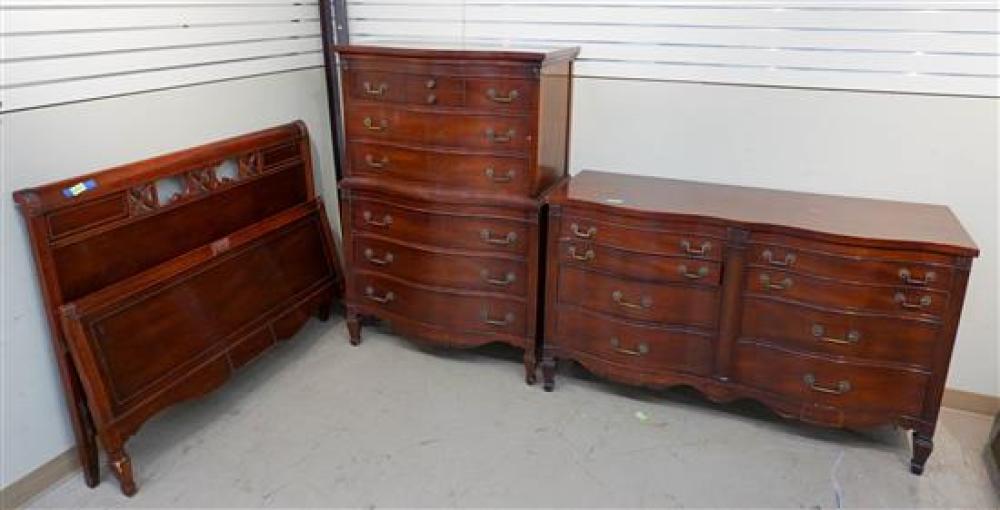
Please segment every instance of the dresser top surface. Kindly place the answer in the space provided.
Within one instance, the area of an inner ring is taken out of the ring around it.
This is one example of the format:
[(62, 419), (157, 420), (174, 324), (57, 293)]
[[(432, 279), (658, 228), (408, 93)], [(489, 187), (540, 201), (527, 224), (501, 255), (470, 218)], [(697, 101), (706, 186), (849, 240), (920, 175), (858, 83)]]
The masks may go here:
[(978, 254), (978, 247), (950, 210), (946, 206), (776, 190), (584, 170), (554, 190), (546, 199), (553, 204), (584, 204), (623, 209), (646, 214), (663, 214), (708, 217), (738, 224), (796, 229), (856, 239), (915, 243), (943, 248), (955, 254), (973, 256)]
[(466, 43), (459, 41), (451, 43), (427, 43), (386, 39), (366, 41), (362, 44), (336, 45), (335, 51), (347, 55), (371, 55), (389, 57), (466, 60), (500, 60), (547, 63), (572, 59), (579, 53), (579, 46), (561, 46), (487, 45), (480, 43)]

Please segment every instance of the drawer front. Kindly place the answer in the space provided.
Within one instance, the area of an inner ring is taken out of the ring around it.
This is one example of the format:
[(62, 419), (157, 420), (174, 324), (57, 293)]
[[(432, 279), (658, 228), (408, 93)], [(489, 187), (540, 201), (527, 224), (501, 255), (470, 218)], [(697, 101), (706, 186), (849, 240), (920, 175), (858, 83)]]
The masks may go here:
[(615, 274), (645, 280), (671, 282), (683, 282), (713, 286), (718, 286), (720, 282), (720, 264), (714, 261), (693, 259), (689, 257), (670, 257), (629, 252), (588, 242), (566, 241), (559, 244), (559, 262), (565, 265), (577, 265)]
[(786, 304), (763, 298), (748, 298), (744, 301), (741, 336), (785, 345), (815, 352), (872, 360), (903, 363), (929, 368), (933, 359), (939, 327), (933, 323), (898, 318), (826, 312), (799, 305)]
[(565, 306), (559, 306), (557, 310), (557, 337), (554, 341), (564, 348), (583, 352), (614, 363), (626, 365), (646, 371), (669, 371), (678, 370), (705, 376), (710, 372), (713, 354), (714, 336), (627, 322)]
[(719, 302), (717, 288), (645, 283), (587, 271), (568, 266), (561, 267), (557, 292), (559, 302), (575, 305), (621, 317), (677, 325), (687, 325), (708, 328), (715, 327)]
[(911, 315), (940, 316), (944, 311), (948, 294), (944, 292), (928, 289), (910, 289), (902, 287), (854, 285), (782, 271), (749, 268), (747, 272), (746, 288), (748, 293), (762, 295), (843, 309), (877, 311), (900, 315)]
[(462, 147), (500, 151), (515, 151), (521, 153), (532, 146), (533, 132), (530, 118), (526, 116), (506, 116), (465, 113), (461, 114), (403, 110), (385, 106), (348, 104), (345, 124), (348, 137), (411, 143), (436, 146)]
[[(714, 260), (721, 260), (724, 231), (715, 227), (665, 224), (663, 231), (635, 228), (630, 226), (605, 222), (581, 216), (567, 215), (562, 221), (560, 228), (560, 240), (585, 241), (632, 251), (671, 256), (681, 256)], [(691, 233), (682, 233), (690, 229)]]
[(351, 142), (349, 146), (350, 168), (351, 175), (360, 175), (404, 183), (413, 183), (499, 194), (524, 195), (529, 193), (528, 158), (449, 153), (425, 150), (407, 149), (390, 145)]
[(403, 241), (446, 248), (490, 251), (500, 253), (523, 255), (526, 251), (529, 229), (525, 223), (511, 220), (470, 215), (460, 215), (452, 213), (421, 211), (402, 207), (379, 201), (355, 198), (352, 202), (352, 222), (355, 229)]
[(524, 262), (500, 257), (490, 257), (437, 253), (357, 234), (354, 238), (354, 259), (356, 268), (382, 272), (399, 278), (429, 286), (495, 292), (526, 297), (526, 271)]
[(952, 270), (949, 266), (931, 265), (914, 262), (877, 260), (830, 253), (821, 253), (811, 249), (773, 245), (751, 245), (748, 256), (748, 263), (762, 267), (782, 269), (845, 281), (889, 285), (898, 285), (910, 288), (929, 288), (946, 290), (951, 286)]
[(344, 72), (346, 88), (349, 98), (359, 100), (401, 104), (452, 107), (462, 107), (503, 111), (527, 111), (533, 109), (537, 102), (537, 81), (519, 79), (451, 76), (436, 73), (404, 74), (387, 72), (380, 70), (359, 69)]
[(355, 274), (355, 298), (361, 303), (411, 320), (454, 331), (525, 336), (527, 311), (524, 302), (520, 300), (475, 296), (434, 291), (411, 285), (373, 273), (360, 271)]
[(734, 375), (738, 382), (800, 401), (814, 402), (845, 409), (884, 410), (918, 416), (922, 408), (928, 378), (925, 374), (914, 371), (853, 364), (776, 348), (756, 343), (738, 342), (735, 354)]

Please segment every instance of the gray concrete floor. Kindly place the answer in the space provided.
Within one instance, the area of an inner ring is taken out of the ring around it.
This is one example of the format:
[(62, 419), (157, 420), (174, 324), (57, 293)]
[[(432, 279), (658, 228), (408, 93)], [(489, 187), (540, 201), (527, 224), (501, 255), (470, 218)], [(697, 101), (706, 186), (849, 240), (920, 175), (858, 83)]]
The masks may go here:
[(367, 328), (360, 348), (349, 347), (343, 322), (339, 318), (325, 324), (312, 321), (296, 338), (259, 360), (210, 396), (180, 405), (154, 418), (129, 443), (140, 490), (134, 498), (124, 498), (105, 467), (99, 487), (88, 490), (78, 474), (63, 481), (29, 503), (37, 507), (209, 507), (407, 506), (514, 507), (837, 507), (904, 507), (998, 507), (1000, 500), (987, 479), (983, 449), (990, 425), (989, 418), (945, 409), (936, 438), (936, 448), (922, 478), (908, 474), (909, 434), (890, 428), (861, 432), (822, 429), (784, 421), (753, 404), (714, 405), (687, 391), (650, 392), (597, 380), (574, 366), (561, 367), (554, 394), (523, 385), (518, 353), (501, 347), (470, 351), (424, 349), (385, 332)]

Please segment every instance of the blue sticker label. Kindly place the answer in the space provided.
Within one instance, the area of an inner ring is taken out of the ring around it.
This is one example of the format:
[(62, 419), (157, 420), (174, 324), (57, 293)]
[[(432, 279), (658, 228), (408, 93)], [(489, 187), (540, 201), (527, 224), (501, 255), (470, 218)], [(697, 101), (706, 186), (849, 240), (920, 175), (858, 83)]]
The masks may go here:
[(88, 180), (77, 183), (72, 186), (63, 189), (62, 192), (65, 197), (70, 198), (76, 197), (87, 191), (95, 189), (98, 185), (94, 179), (88, 179)]

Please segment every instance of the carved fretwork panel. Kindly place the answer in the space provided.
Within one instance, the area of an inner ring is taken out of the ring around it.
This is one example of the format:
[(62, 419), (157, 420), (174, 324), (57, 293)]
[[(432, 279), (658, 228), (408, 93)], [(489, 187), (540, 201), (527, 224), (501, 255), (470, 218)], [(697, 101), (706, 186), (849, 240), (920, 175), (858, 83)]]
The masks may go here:
[(262, 164), (263, 160), (259, 151), (254, 151), (240, 156), (238, 160), (238, 179), (256, 176), (262, 172)]
[(159, 207), (159, 204), (154, 183), (144, 183), (131, 188), (128, 194), (129, 210), (129, 214), (133, 216), (144, 214), (152, 211)]
[(215, 171), (217, 164), (209, 167), (188, 172), (185, 177), (185, 195), (194, 195), (209, 192), (219, 187), (220, 183), (217, 179)]

